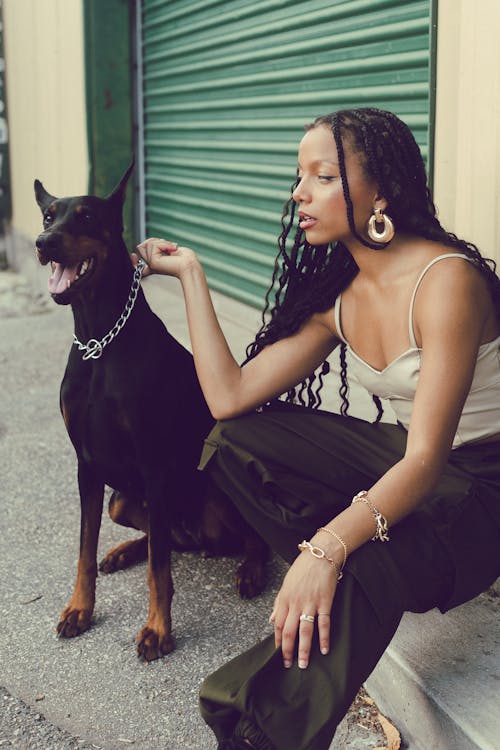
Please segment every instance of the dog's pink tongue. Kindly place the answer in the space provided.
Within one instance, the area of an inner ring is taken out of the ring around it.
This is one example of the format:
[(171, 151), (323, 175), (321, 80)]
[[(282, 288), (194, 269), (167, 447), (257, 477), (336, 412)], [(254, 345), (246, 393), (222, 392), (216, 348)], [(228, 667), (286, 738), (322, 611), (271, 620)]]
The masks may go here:
[(69, 287), (68, 282), (72, 283), (75, 279), (77, 272), (77, 264), (73, 267), (64, 266), (59, 263), (55, 263), (53, 269), (53, 273), (48, 282), (48, 289), (51, 294), (59, 294), (65, 291)]

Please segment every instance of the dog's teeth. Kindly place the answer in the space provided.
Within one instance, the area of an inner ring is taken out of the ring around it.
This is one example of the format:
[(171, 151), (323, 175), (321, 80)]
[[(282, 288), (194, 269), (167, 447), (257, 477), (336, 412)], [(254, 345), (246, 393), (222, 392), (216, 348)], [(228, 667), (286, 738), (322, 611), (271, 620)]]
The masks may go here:
[(71, 285), (71, 282), (68, 278), (66, 282), (67, 289), (69, 289)]
[(79, 272), (78, 277), (82, 276), (87, 270), (89, 266), (89, 264), (87, 260), (83, 261), (79, 270)]

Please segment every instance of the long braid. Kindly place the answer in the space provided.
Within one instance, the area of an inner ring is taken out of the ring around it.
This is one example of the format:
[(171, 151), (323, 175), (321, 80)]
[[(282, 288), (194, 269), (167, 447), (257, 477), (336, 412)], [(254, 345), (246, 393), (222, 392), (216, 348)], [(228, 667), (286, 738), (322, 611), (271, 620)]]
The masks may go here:
[(349, 385), (347, 377), (347, 370), (346, 351), (347, 347), (344, 341), (340, 343), (340, 367), (341, 385), (339, 391), (342, 401), (340, 412), (343, 416), (347, 416), (349, 405), (348, 395), (349, 391)]
[[(349, 226), (353, 235), (366, 246), (377, 249), (388, 245), (373, 244), (359, 234), (355, 226), (354, 213), (345, 164), (344, 144), (359, 155), (366, 176), (377, 184), (380, 195), (387, 200), (387, 212), (393, 220), (397, 231), (403, 231), (458, 249), (472, 259), (487, 281), (498, 317), (500, 321), (500, 284), (494, 261), (483, 258), (476, 246), (445, 230), (440, 224), (427, 182), (425, 166), (418, 146), (408, 126), (392, 113), (372, 108), (363, 108), (336, 112), (316, 119), (307, 129), (326, 124), (331, 128), (339, 156), (339, 166)], [(291, 197), (285, 205), (282, 217), (282, 230), (278, 241), (279, 249), (274, 268), (271, 285), (266, 295), (261, 327), (254, 341), (246, 348), (247, 362), (268, 345), (295, 332), (314, 312), (323, 312), (333, 307), (336, 298), (351, 282), (359, 269), (345, 246), (339, 242), (332, 245), (310, 246), (300, 228), (295, 226), (295, 203)], [(320, 393), (327, 362), (319, 375), (319, 386), (314, 390), (315, 373), (311, 374), (296, 388), (290, 388), (285, 397), (287, 401), (295, 401), (314, 408), (321, 405)], [(344, 343), (340, 347), (342, 414), (346, 415), (349, 406), (346, 353), (346, 347)], [(374, 400), (378, 410), (376, 422), (382, 417), (381, 400), (375, 395)]]
[(339, 168), (344, 198), (346, 205), (346, 210), (350, 229), (358, 241), (367, 247), (377, 250), (387, 246), (388, 242), (383, 244), (371, 242), (359, 234), (356, 228), (354, 220), (354, 210), (350, 194), (345, 163), (345, 156), (341, 134), (339, 117), (334, 114), (331, 126), (337, 147), (339, 162)]

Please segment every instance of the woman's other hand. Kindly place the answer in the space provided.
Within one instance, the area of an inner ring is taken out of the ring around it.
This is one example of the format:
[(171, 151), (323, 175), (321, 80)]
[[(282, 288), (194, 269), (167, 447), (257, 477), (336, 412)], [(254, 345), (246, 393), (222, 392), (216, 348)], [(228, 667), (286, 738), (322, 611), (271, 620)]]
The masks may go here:
[[(318, 627), (320, 651), (326, 655), (330, 648), (330, 621), (332, 604), (337, 584), (337, 571), (326, 560), (316, 558), (306, 550), (296, 559), (287, 573), (276, 599), (270, 620), (274, 625), (276, 647), (282, 649), (284, 667), (290, 667), (294, 656), (296, 640), (298, 636), (298, 664), (301, 669), (308, 666), (314, 629)], [(311, 619), (300, 619), (301, 615), (308, 615)]]
[(132, 253), (132, 261), (136, 266), (138, 257), (141, 257), (145, 262), (148, 265), (143, 274), (144, 276), (154, 273), (172, 276), (180, 278), (185, 270), (194, 265), (199, 263), (196, 255), (190, 248), (180, 246), (176, 243), (159, 238), (148, 238), (137, 246), (137, 253)]

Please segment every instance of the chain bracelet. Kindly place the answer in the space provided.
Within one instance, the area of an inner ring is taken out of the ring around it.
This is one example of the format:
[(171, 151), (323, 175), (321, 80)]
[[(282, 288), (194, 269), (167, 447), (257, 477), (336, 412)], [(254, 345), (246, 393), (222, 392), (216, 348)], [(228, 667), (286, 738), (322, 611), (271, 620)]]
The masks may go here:
[(362, 490), (353, 497), (351, 504), (359, 502), (366, 504), (373, 516), (376, 526), (376, 530), (375, 534), (372, 538), (373, 541), (378, 541), (385, 542), (389, 541), (388, 522), (386, 518), (373, 504), (369, 498), (367, 491)]
[(328, 557), (323, 549), (316, 546), (305, 540), (297, 545), (300, 551), (308, 550), (312, 555), (318, 559), (324, 559), (332, 566), (336, 573), (337, 581), (341, 580), (343, 576), (342, 570), (334, 560)]
[(146, 263), (141, 259), (139, 259), (134, 274), (130, 292), (124, 310), (112, 328), (101, 340), (91, 339), (85, 344), (79, 341), (77, 337), (73, 333), (74, 344), (78, 346), (78, 350), (86, 352), (82, 356), (83, 360), (93, 359), (97, 359), (101, 357), (103, 350), (118, 334), (124, 326), (133, 310), (140, 286), (141, 279), (143, 272), (146, 267)]

